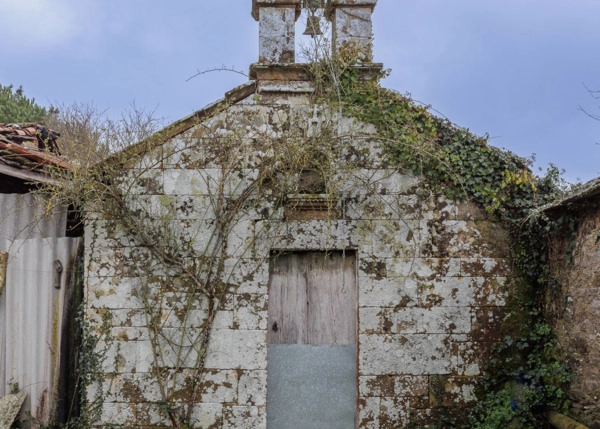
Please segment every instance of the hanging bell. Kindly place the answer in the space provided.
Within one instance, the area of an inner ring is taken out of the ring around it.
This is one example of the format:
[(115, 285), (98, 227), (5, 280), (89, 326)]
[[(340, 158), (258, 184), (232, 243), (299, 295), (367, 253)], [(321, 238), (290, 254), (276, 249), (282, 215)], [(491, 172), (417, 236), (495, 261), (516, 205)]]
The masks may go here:
[(314, 38), (316, 36), (321, 35), (323, 34), (320, 27), (320, 21), (319, 17), (313, 14), (310, 14), (307, 18), (307, 22), (306, 29), (303, 34), (308, 35)]

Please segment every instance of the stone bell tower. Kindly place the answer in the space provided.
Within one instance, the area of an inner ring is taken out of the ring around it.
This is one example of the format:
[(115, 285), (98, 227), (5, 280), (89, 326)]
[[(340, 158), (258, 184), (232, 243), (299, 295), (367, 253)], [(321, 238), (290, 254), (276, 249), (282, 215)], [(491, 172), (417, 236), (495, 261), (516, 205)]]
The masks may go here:
[(357, 57), (365, 62), (369, 62), (372, 56), (372, 14), (378, 0), (252, 0), (252, 15), (259, 23), (259, 56), (258, 63), (264, 65), (283, 65), (295, 63), (295, 24), (300, 16), (303, 7), (325, 7), (325, 15), (332, 23), (332, 41), (334, 49), (338, 50), (345, 46), (352, 45), (357, 51)]

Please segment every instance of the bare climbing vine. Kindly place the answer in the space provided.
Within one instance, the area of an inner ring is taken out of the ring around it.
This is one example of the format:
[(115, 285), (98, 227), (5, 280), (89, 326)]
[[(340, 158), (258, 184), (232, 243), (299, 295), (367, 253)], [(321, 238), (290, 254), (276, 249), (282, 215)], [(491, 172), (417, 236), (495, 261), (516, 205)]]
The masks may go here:
[[(213, 332), (224, 310), (234, 305), (232, 298), (240, 284), (263, 266), (276, 242), (289, 233), (284, 219), (294, 217), (301, 203), (315, 201), (325, 207), (324, 219), (333, 226), (335, 219), (346, 219), (346, 202), (356, 203), (369, 197), (373, 206), (390, 205), (390, 197), (374, 203), (381, 184), (393, 171), (382, 174), (366, 173), (363, 168), (371, 158), (372, 132), (365, 132), (365, 125), (341, 120), (337, 110), (325, 102), (295, 113), (309, 116), (309, 121), (290, 119), (291, 111), (278, 108), (267, 114), (259, 108), (224, 106), (205, 121), (196, 121), (167, 138), (168, 129), (136, 145), (115, 154), (93, 167), (54, 172), (60, 186), (49, 186), (39, 191), (49, 195), (48, 207), (72, 206), (79, 207), (86, 227), (87, 252), (85, 309), (89, 317), (104, 320), (89, 333), (98, 337), (95, 349), (98, 355), (107, 356), (106, 345), (112, 350), (116, 361), (104, 364), (104, 371), (117, 374), (102, 381), (103, 389), (96, 395), (84, 395), (83, 412), (98, 417), (101, 409), (97, 396), (134, 395), (136, 389), (118, 376), (140, 365), (134, 372), (149, 371), (160, 398), (157, 403), (160, 412), (176, 429), (197, 427), (196, 409), (207, 389), (206, 362)], [(117, 290), (131, 297), (136, 329), (119, 328), (118, 316), (106, 303)], [(148, 345), (136, 362), (129, 361), (126, 349), (129, 341)], [(89, 376), (90, 383), (83, 387), (90, 390), (98, 379)], [(108, 332), (101, 326), (113, 326)]]

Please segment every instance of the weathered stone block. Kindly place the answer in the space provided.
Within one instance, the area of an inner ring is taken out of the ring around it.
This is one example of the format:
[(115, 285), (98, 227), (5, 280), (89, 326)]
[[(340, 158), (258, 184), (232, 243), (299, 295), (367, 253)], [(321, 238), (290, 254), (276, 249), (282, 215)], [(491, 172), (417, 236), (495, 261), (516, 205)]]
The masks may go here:
[(461, 260), (456, 258), (388, 258), (386, 261), (388, 275), (393, 275), (406, 277), (410, 276), (418, 280), (432, 280), (444, 277), (458, 277), (462, 274), (460, 272)]
[(379, 423), (380, 409), (381, 398), (377, 397), (365, 397), (361, 395), (358, 401), (358, 427), (368, 429), (380, 429)]
[(384, 429), (394, 429), (404, 427), (408, 424), (409, 418), (410, 402), (408, 398), (402, 397), (390, 397), (386, 398), (381, 398), (379, 418), (379, 428)]
[(375, 220), (367, 222), (363, 222), (363, 234), (367, 234), (368, 239), (364, 240), (361, 247), (370, 257), (381, 258), (387, 258), (391, 257), (400, 258), (410, 258), (419, 256), (421, 248), (428, 239), (428, 232), (420, 228), (420, 222), (408, 220)]
[(498, 357), (493, 350), (494, 343), (484, 342), (474, 342), (470, 341), (458, 341), (453, 343), (450, 347), (452, 355), (452, 361), (455, 368), (453, 375), (467, 376), (471, 377), (480, 375), (484, 363), (488, 362), (493, 359)]
[(387, 397), (395, 396), (395, 377), (387, 374), (386, 375), (368, 376), (359, 376), (359, 396), (366, 397), (376, 397), (389, 396)]
[(176, 215), (178, 219), (195, 220), (209, 220), (211, 221), (217, 219), (211, 198), (207, 195), (179, 195), (175, 197)]
[[(195, 308), (195, 306), (190, 306), (189, 300), (195, 297), (188, 294), (178, 294), (173, 296), (180, 297), (180, 301), (171, 308), (168, 308), (169, 302), (163, 302), (155, 307), (147, 310), (153, 313), (154, 318), (161, 321), (160, 328), (173, 329), (185, 329), (188, 327), (198, 327), (203, 325), (206, 321), (208, 314), (207, 308)], [(230, 312), (220, 312), (218, 315), (220, 323), (228, 324), (227, 318), (233, 316), (226, 314)]]
[(491, 276), (504, 277), (509, 276), (511, 272), (511, 269), (509, 261), (505, 259), (495, 258), (461, 258), (461, 265), (460, 269), (463, 276), (470, 276), (475, 277), (486, 276), (493, 277)]
[(399, 307), (414, 306), (418, 304), (417, 283), (412, 279), (405, 277), (374, 278), (361, 276), (358, 280), (359, 286), (359, 307)]
[(384, 279), (388, 277), (386, 263), (385, 259), (378, 258), (372, 257), (368, 255), (361, 256), (358, 262), (358, 273), (359, 277), (366, 277), (372, 280), (380, 280)]
[(472, 286), (474, 279), (467, 277), (443, 277), (430, 280), (418, 281), (418, 294), (420, 306), (425, 307), (441, 306), (446, 307), (450, 307), (469, 306), (473, 304), (473, 290)]
[(355, 247), (360, 238), (353, 234), (354, 222), (335, 220), (330, 221), (312, 220), (310, 221), (302, 221), (282, 222), (278, 221), (258, 222), (255, 227), (257, 235), (264, 231), (269, 231), (269, 235), (265, 234), (257, 237), (255, 244), (257, 258), (268, 258), (271, 249), (345, 249)]
[(205, 429), (221, 429), (223, 422), (223, 405), (220, 403), (195, 403), (191, 420), (195, 426)]
[(508, 296), (508, 288), (507, 284), (508, 278), (504, 277), (482, 277), (478, 278), (473, 278), (473, 283), (471, 283), (471, 287), (473, 288), (474, 302), (476, 306), (503, 306), (506, 304), (506, 300)]
[(131, 246), (133, 243), (132, 237), (125, 232), (113, 221), (97, 220), (92, 223), (86, 223), (84, 229), (84, 234), (86, 247), (97, 249), (101, 252), (101, 249), (117, 248), (122, 247)]
[(226, 247), (228, 257), (235, 258), (249, 258), (253, 256), (254, 252), (254, 221), (241, 221), (235, 223), (229, 230)]
[[(238, 373), (234, 370), (223, 371), (217, 370), (207, 370), (202, 376), (200, 395), (197, 402), (216, 403), (233, 403), (237, 402), (238, 394)], [(191, 395), (183, 393), (182, 396), (182, 400)]]
[(266, 405), (267, 387), (267, 371), (263, 370), (256, 371), (243, 371), (240, 377), (238, 387), (238, 405), (258, 406), (262, 406)]
[(228, 284), (230, 284), (231, 291), (240, 294), (248, 293), (251, 294), (266, 294), (269, 280), (269, 262), (265, 259), (239, 258), (229, 258), (224, 261), (225, 268), (225, 272), (224, 276)]
[(202, 170), (188, 169), (171, 169), (164, 172), (164, 191), (166, 195), (203, 195), (207, 196), (212, 194), (216, 191), (221, 180), (220, 170), (216, 169), (206, 169)]
[(383, 195), (404, 194), (408, 194), (417, 187), (420, 182), (419, 178), (413, 175), (403, 174), (396, 169), (357, 169), (352, 176), (357, 183), (360, 183), (362, 188), (368, 193), (377, 193)]
[(163, 427), (171, 427), (172, 423), (164, 411), (164, 406), (161, 410), (160, 404), (156, 403), (138, 403), (136, 407), (136, 422), (138, 426)]
[(382, 308), (373, 307), (359, 309), (360, 327), (360, 333), (399, 334), (452, 333), (471, 333), (471, 316), (472, 312), (470, 307), (442, 307), (420, 308), (411, 307), (399, 308)]
[(125, 341), (144, 341), (148, 339), (148, 334), (147, 329), (144, 325), (144, 327), (114, 327), (110, 329), (110, 336), (116, 341), (122, 342)]
[(431, 221), (428, 226), (429, 242), (423, 248), (423, 255), (431, 257), (450, 257), (454, 258), (461, 257), (467, 257), (477, 253), (481, 244), (481, 240), (478, 232), (471, 227), (475, 226), (465, 221), (455, 220), (444, 220), (442, 221)]
[(227, 311), (221, 310), (223, 311), (218, 311), (213, 322), (213, 329), (233, 329), (234, 323), (234, 311)]
[(401, 396), (419, 396), (428, 395), (429, 391), (429, 377), (425, 376), (394, 376), (395, 386), (394, 390), (396, 395)]
[(110, 309), (139, 309), (143, 308), (142, 302), (139, 298), (139, 293), (143, 283), (141, 279), (130, 277), (105, 277), (102, 283), (87, 288), (88, 297), (91, 298), (89, 307), (99, 309), (105, 308)]
[(432, 405), (437, 406), (443, 406), (455, 408), (463, 408), (473, 403), (476, 399), (475, 392), (477, 380), (472, 377), (440, 376), (430, 376), (430, 394)]
[(27, 395), (26, 391), (20, 391), (20, 392), (12, 394), (7, 395), (0, 398), (0, 423), (1, 427), (7, 428), (11, 427)]
[(452, 370), (451, 356), (448, 347), (452, 340), (452, 336), (440, 334), (414, 335), (364, 335), (359, 335), (359, 370), (361, 375), (394, 374), (419, 375), (428, 374), (449, 374)]
[(102, 409), (100, 418), (102, 422), (109, 423), (115, 425), (123, 425), (126, 427), (134, 427), (136, 423), (136, 404), (128, 403), (104, 403)]
[(197, 167), (208, 167), (207, 163), (206, 154), (201, 144), (204, 127), (193, 128), (193, 129), (186, 133), (169, 141), (162, 145), (162, 163), (163, 167), (177, 169)]
[(367, 195), (353, 195), (352, 190), (343, 191), (347, 199), (345, 207), (345, 218), (351, 220), (367, 220), (390, 219), (415, 220), (420, 216), (417, 207), (418, 198), (413, 195), (406, 195), (402, 194), (388, 195), (371, 194)]
[(295, 62), (295, 29), (296, 13), (295, 8), (286, 8), (264, 7), (259, 9), (259, 63), (266, 64), (290, 64)]
[(333, 29), (335, 45), (337, 50), (343, 49), (349, 45), (354, 47), (364, 56), (360, 57), (363, 61), (369, 60), (372, 55), (372, 9), (369, 7), (364, 8), (354, 7), (350, 9), (341, 7), (335, 9), (333, 21)]
[(135, 197), (135, 201), (131, 204), (130, 209), (139, 213), (139, 221), (149, 220), (153, 218), (166, 218), (171, 219), (175, 217), (176, 211), (176, 197), (171, 195), (140, 195)]
[(103, 322), (104, 318), (106, 317), (110, 325), (116, 327), (145, 327), (147, 321), (145, 315), (144, 310), (140, 309), (119, 309), (97, 308), (89, 308), (86, 312), (86, 317), (88, 318), (88, 322), (93, 325), (100, 326)]
[(224, 419), (222, 429), (235, 429), (245, 427), (249, 427), (259, 429), (266, 429), (266, 406), (228, 406), (230, 405), (224, 407)]
[(164, 193), (164, 182), (163, 171), (160, 165), (156, 165), (149, 169), (136, 169), (130, 170), (130, 174), (120, 176), (118, 180), (118, 185), (127, 200), (131, 201), (130, 197), (140, 195), (160, 195)]
[(206, 359), (206, 368), (213, 369), (231, 369), (240, 368), (246, 370), (251, 370), (266, 369), (266, 354), (267, 350), (266, 331), (253, 331), (225, 330), (215, 329), (211, 335), (211, 341)]
[[(126, 373), (117, 375), (113, 381), (109, 392), (113, 392), (113, 397), (112, 402), (125, 402), (132, 403), (159, 402), (163, 399), (155, 374), (151, 373)], [(111, 400), (110, 397), (106, 399)]]
[(266, 295), (252, 295), (248, 293), (243, 294), (236, 294), (234, 297), (234, 306), (235, 310), (234, 323), (236, 329), (245, 330), (267, 330), (267, 299)]

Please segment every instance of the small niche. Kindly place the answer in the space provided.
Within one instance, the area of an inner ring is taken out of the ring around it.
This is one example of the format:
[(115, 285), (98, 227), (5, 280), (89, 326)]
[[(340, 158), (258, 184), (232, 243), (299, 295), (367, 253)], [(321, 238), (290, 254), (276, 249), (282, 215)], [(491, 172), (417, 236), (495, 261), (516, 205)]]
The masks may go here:
[(317, 170), (311, 169), (307, 169), (300, 172), (298, 176), (297, 189), (297, 194), (288, 196), (287, 202), (285, 206), (285, 217), (289, 220), (320, 220), (338, 218), (336, 207), (337, 203), (332, 196), (326, 193), (326, 184), (323, 175)]

